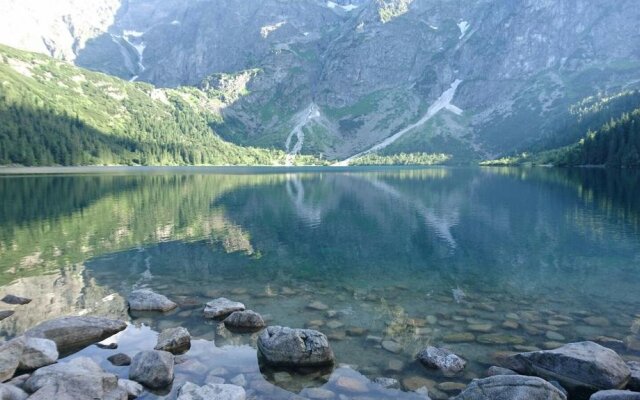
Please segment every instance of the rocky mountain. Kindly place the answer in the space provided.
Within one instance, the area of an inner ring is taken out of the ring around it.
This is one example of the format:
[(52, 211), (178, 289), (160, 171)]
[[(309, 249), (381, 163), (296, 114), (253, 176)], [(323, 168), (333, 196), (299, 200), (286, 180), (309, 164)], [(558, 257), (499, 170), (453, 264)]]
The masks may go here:
[(221, 119), (212, 126), (224, 139), (240, 144), (283, 149), (293, 156), (298, 153), (320, 155), (340, 162), (364, 153), (443, 153), (459, 160), (492, 157), (522, 149), (556, 132), (573, 104), (588, 96), (640, 87), (640, 10), (634, 0), (531, 0), (509, 1), (473, 0), (353, 0), (331, 1), (307, 0), (111, 0), (106, 2), (63, 0), (52, 6), (43, 0), (2, 0), (0, 8), (11, 12), (0, 15), (0, 43), (38, 51), (129, 80), (144, 81), (163, 87), (192, 86), (225, 93)]

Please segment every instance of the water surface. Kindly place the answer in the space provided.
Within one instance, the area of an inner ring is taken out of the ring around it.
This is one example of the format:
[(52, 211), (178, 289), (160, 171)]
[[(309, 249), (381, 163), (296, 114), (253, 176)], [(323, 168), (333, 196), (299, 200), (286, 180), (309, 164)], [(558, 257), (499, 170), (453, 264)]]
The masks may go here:
[[(63, 315), (105, 315), (127, 319), (132, 325), (114, 339), (129, 354), (154, 346), (156, 332), (171, 326), (186, 326), (195, 338), (193, 347), (178, 367), (175, 388), (186, 380), (203, 383), (212, 372), (230, 381), (242, 375), (251, 394), (269, 398), (287, 398), (292, 393), (313, 397), (317, 388), (353, 395), (336, 386), (336, 377), (347, 375), (365, 382), (374, 398), (399, 398), (399, 391), (384, 390), (367, 380), (382, 376), (401, 379), (406, 398), (416, 398), (408, 392), (426, 384), (436, 399), (448, 396), (436, 384), (443, 382), (467, 383), (482, 374), (500, 352), (553, 347), (564, 342), (610, 337), (626, 358), (637, 356), (640, 273), (640, 174), (634, 171), (535, 169), (393, 168), (371, 169), (198, 169), (91, 169), (62, 174), (60, 170), (37, 170), (48, 174), (7, 174), (0, 176), (0, 292), (33, 297), (34, 301), (0, 323), (0, 336), (13, 337), (42, 320)], [(202, 319), (202, 303), (219, 296), (229, 297), (264, 315), (270, 324), (320, 329), (329, 336), (339, 364), (335, 370), (293, 376), (259, 368), (255, 351), (256, 335), (234, 335), (220, 324)], [(448, 347), (470, 361), (467, 370), (459, 376), (444, 377), (413, 362), (416, 351), (429, 344)], [(128, 315), (124, 299), (131, 290), (147, 286), (179, 303), (179, 309), (169, 314)], [(127, 367), (113, 368), (104, 359), (113, 352), (92, 346), (79, 354), (92, 356), (107, 368), (126, 377)], [(396, 353), (382, 347), (380, 340), (395, 342)], [(315, 301), (327, 306), (322, 311), (308, 308)]]

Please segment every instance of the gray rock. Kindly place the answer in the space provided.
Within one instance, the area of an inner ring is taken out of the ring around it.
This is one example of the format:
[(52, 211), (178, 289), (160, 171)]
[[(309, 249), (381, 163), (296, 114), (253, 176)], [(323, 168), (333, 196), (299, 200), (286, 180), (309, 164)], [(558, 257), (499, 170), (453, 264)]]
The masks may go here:
[(540, 378), (534, 377), (515, 375), (499, 375), (487, 378), (475, 380), (459, 395), (453, 398), (455, 400), (566, 400), (566, 396), (554, 386)]
[(58, 360), (58, 353), (56, 344), (51, 340), (43, 338), (25, 337), (23, 339), (24, 346), (19, 365), (19, 370), (28, 371), (34, 370), (54, 363)]
[(627, 389), (634, 391), (640, 391), (640, 362), (632, 361), (626, 363), (630, 370), (631, 375), (627, 387)]
[(21, 339), (17, 338), (1, 344), (0, 347), (0, 382), (4, 382), (12, 378), (19, 366), (20, 360), (24, 347), (24, 343)]
[(3, 302), (7, 304), (16, 305), (25, 305), (31, 302), (32, 300), (33, 299), (22, 297), (21, 297), (9, 294), (9, 295), (4, 296), (1, 300)]
[(182, 354), (189, 350), (191, 346), (190, 338), (191, 339), (189, 331), (185, 328), (181, 327), (172, 328), (166, 329), (159, 334), (155, 349), (160, 350), (167, 351), (174, 354)]
[(119, 353), (108, 357), (107, 359), (112, 365), (117, 366), (127, 366), (131, 364), (131, 358), (127, 355), (123, 353)]
[(14, 315), (15, 312), (12, 310), (0, 310), (0, 321), (1, 321), (13, 315)]
[(20, 388), (17, 387), (10, 384), (4, 384), (0, 383), (0, 400), (26, 400), (29, 395)]
[(24, 390), (24, 385), (30, 376), (30, 374), (24, 374), (16, 376), (9, 381), (6, 382), (6, 383), (17, 387)]
[(245, 305), (239, 302), (235, 302), (225, 298), (218, 298), (206, 303), (204, 311), (204, 317), (210, 319), (217, 319), (225, 317), (232, 313), (236, 311), (245, 311)]
[(234, 385), (224, 384), (208, 384), (201, 387), (189, 382), (180, 388), (177, 400), (246, 400), (246, 392), (242, 387)]
[(597, 391), (611, 389), (620, 389), (625, 387), (630, 377), (630, 370), (620, 356), (612, 350), (599, 345), (593, 342), (581, 342), (568, 344), (553, 350), (523, 353), (507, 358), (508, 367), (522, 374), (538, 376), (544, 379), (558, 381), (569, 393), (571, 397), (584, 398)]
[(118, 379), (116, 375), (104, 372), (93, 360), (85, 357), (79, 357), (67, 363), (58, 363), (38, 369), (33, 373), (25, 383), (24, 387), (27, 392), (35, 393), (29, 399), (46, 400), (54, 399), (59, 400), (108, 399), (127, 399), (127, 394), (118, 387)]
[(177, 304), (168, 299), (166, 296), (156, 293), (148, 289), (139, 289), (131, 292), (128, 297), (127, 300), (130, 310), (135, 311), (155, 311), (166, 312), (176, 308)]
[(381, 342), (381, 346), (386, 350), (392, 353), (396, 354), (401, 352), (402, 350), (402, 345), (399, 343), (395, 341), (391, 340), (385, 340)]
[(59, 353), (66, 354), (103, 340), (125, 329), (127, 324), (123, 321), (99, 317), (86, 317), (64, 317), (43, 322), (25, 332), (25, 336), (50, 339), (55, 342)]
[(314, 330), (304, 329), (294, 329), (278, 326), (270, 326), (265, 329), (259, 337), (257, 343), (259, 354), (263, 360), (272, 365), (279, 366), (308, 367), (327, 365), (333, 364), (334, 360), (334, 355), (327, 338), (323, 333)]
[(460, 357), (447, 350), (429, 346), (421, 351), (417, 356), (418, 360), (427, 367), (438, 369), (445, 373), (454, 374), (463, 370), (466, 365), (466, 361)]
[(235, 311), (230, 315), (223, 321), (226, 327), (231, 330), (246, 331), (256, 331), (265, 328), (265, 323), (261, 315), (251, 310), (247, 310), (245, 311)]
[(487, 375), (488, 377), (492, 376), (505, 375), (518, 375), (518, 373), (514, 371), (509, 369), (496, 366), (491, 366), (487, 371)]
[(607, 390), (603, 391), (599, 391), (593, 394), (590, 398), (590, 400), (640, 400), (640, 393), (624, 390)]
[(129, 373), (129, 379), (133, 380), (153, 389), (165, 388), (173, 382), (174, 376), (174, 356), (168, 352), (155, 350), (153, 351), (143, 351), (134, 356), (131, 365)]
[(131, 380), (125, 379), (118, 379), (118, 387), (127, 393), (129, 399), (134, 399), (140, 396), (144, 391), (143, 386), (136, 382)]
[(400, 387), (400, 383), (397, 379), (384, 377), (378, 377), (373, 380), (373, 382), (383, 387), (383, 388), (392, 389), (399, 389)]

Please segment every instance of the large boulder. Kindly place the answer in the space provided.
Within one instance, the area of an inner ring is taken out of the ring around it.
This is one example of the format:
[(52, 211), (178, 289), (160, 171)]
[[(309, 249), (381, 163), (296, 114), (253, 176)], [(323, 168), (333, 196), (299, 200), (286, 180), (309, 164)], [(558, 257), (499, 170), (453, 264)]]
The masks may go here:
[(593, 394), (590, 398), (590, 400), (640, 400), (640, 393), (624, 390), (607, 390), (603, 391), (600, 391)]
[(190, 338), (191, 339), (189, 331), (185, 328), (181, 327), (172, 328), (166, 329), (159, 334), (155, 349), (169, 352), (175, 354), (182, 354), (189, 350), (191, 346)]
[(540, 378), (517, 375), (498, 375), (482, 379), (474, 380), (461, 394), (453, 398), (455, 400), (566, 400), (565, 394), (551, 384)]
[(168, 352), (155, 350), (153, 351), (143, 351), (134, 356), (129, 371), (129, 379), (133, 380), (142, 384), (147, 387), (154, 389), (159, 389), (167, 387), (173, 382), (174, 376), (174, 356)]
[(24, 389), (33, 394), (29, 399), (43, 400), (48, 399), (65, 400), (104, 399), (116, 399), (123, 400), (127, 399), (127, 393), (118, 387), (118, 376), (103, 371), (101, 367), (92, 360), (85, 357), (79, 357), (67, 363), (58, 363), (38, 369), (28, 378), (24, 385)]
[(4, 384), (0, 383), (0, 400), (23, 400), (27, 399), (29, 395), (20, 388), (17, 387), (10, 384)]
[(204, 311), (204, 317), (210, 319), (220, 319), (225, 317), (236, 311), (244, 311), (246, 306), (242, 303), (233, 301), (225, 298), (218, 298), (206, 303)]
[(82, 316), (84, 317), (64, 317), (46, 321), (32, 328), (25, 332), (25, 336), (29, 337), (44, 338), (54, 341), (60, 354), (66, 354), (103, 340), (125, 329), (127, 324), (123, 321), (99, 317)]
[(245, 311), (236, 311), (223, 320), (225, 327), (233, 331), (240, 331), (253, 332), (265, 328), (265, 323), (261, 315), (251, 310), (247, 310)]
[(246, 400), (246, 395), (245, 390), (239, 386), (227, 384), (208, 384), (201, 387), (189, 382), (181, 386), (177, 399), (178, 400)]
[(130, 293), (127, 299), (130, 311), (155, 311), (166, 312), (176, 308), (177, 304), (170, 300), (165, 296), (154, 292), (148, 289), (138, 289), (140, 290), (135, 290)]
[(259, 337), (257, 342), (259, 354), (266, 363), (275, 366), (308, 367), (327, 365), (333, 364), (334, 360), (334, 355), (327, 338), (323, 333), (314, 330), (304, 329), (292, 329), (287, 327), (275, 326), (271, 326), (266, 328)]
[(13, 377), (18, 368), (24, 347), (24, 342), (20, 338), (16, 338), (4, 343), (0, 344), (0, 382), (4, 382)]
[(600, 390), (621, 389), (625, 387), (630, 377), (630, 372), (629, 368), (619, 355), (612, 350), (592, 342), (580, 342), (566, 345), (554, 350), (530, 352), (518, 354), (507, 358), (505, 366), (522, 374), (538, 376), (544, 379), (558, 381), (569, 393), (571, 398), (587, 398), (593, 393)]
[(30, 371), (55, 363), (58, 359), (59, 354), (58, 353), (56, 344), (51, 340), (43, 338), (27, 337), (22, 338), (24, 346), (19, 365), (19, 370), (26, 371)]
[(455, 374), (460, 372), (466, 367), (466, 361), (448, 350), (429, 346), (418, 353), (417, 358), (422, 364), (429, 368), (437, 369), (446, 374)]

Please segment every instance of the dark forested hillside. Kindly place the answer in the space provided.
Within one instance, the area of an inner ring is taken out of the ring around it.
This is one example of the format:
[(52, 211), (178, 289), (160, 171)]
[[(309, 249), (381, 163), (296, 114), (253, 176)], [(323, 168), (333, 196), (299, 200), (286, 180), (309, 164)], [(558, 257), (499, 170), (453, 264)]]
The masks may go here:
[(285, 163), (285, 154), (281, 151), (243, 147), (226, 142), (214, 133), (211, 127), (216, 118), (217, 99), (213, 95), (193, 88), (157, 89), (147, 84), (132, 83), (104, 75), (83, 70), (72, 65), (45, 57), (0, 46), (0, 164), (41, 165), (235, 165), (269, 165)]

